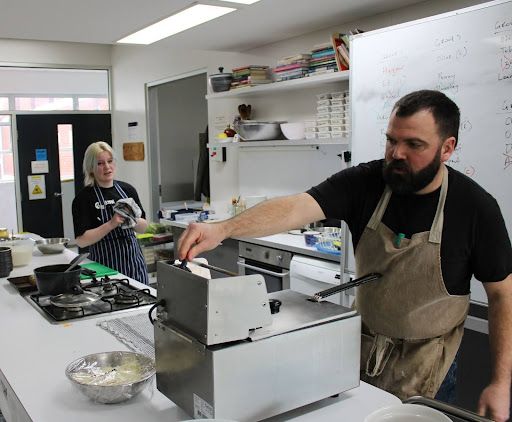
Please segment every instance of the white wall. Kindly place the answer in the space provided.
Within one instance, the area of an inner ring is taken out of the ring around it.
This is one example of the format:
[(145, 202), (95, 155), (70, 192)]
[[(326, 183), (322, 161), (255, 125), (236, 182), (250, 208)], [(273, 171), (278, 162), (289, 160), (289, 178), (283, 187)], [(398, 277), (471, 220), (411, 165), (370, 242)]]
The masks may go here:
[(105, 45), (74, 43), (15, 40), (0, 39), (0, 64), (41, 64), (64, 65), (76, 65), (110, 67), (111, 45)]
[[(227, 71), (233, 67), (248, 64), (265, 64), (274, 65), (278, 58), (296, 53), (309, 51), (313, 45), (327, 41), (331, 32), (344, 31), (357, 27), (366, 30), (370, 30), (446, 12), (481, 3), (476, 0), (434, 0), (353, 22), (342, 23), (338, 26), (262, 47), (242, 54), (213, 51), (170, 50), (157, 44), (145, 47), (123, 46), (114, 46), (112, 55), (114, 111), (114, 148), (119, 149), (123, 141), (127, 139), (128, 129), (127, 124), (131, 121), (139, 121), (139, 138), (146, 143), (145, 98), (144, 84), (150, 82), (171, 77), (206, 67), (209, 74), (217, 72), (217, 67), (223, 65)], [(139, 191), (143, 205), (149, 208), (150, 200), (148, 159), (143, 162), (121, 162), (119, 166), (120, 178), (134, 185)], [(220, 186), (230, 188), (226, 183), (232, 176), (234, 170), (226, 171), (226, 166), (212, 166), (211, 181), (213, 192)]]

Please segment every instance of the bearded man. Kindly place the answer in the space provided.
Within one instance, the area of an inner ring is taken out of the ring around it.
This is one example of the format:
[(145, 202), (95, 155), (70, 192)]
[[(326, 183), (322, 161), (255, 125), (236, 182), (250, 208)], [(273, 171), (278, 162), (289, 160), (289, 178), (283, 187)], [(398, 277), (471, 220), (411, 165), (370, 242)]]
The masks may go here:
[(357, 276), (375, 272), (384, 274), (380, 281), (358, 287), (355, 305), (362, 318), (361, 359), (361, 379), (405, 399), (417, 395), (449, 401), (455, 386), (456, 355), (463, 335), (463, 326), (469, 307), (470, 283), (472, 276), (482, 282), (488, 296), (490, 340), (493, 366), (492, 379), (481, 395), (478, 411), (496, 421), (506, 421), (509, 416), (512, 369), (512, 247), (500, 209), (495, 199), (471, 179), (444, 164), (451, 156), (457, 146), (460, 112), (456, 104), (440, 91), (423, 90), (411, 93), (400, 99), (393, 108), (386, 133), (387, 140), (384, 159), (358, 165), (342, 171), (304, 193), (266, 201), (229, 220), (212, 224), (191, 224), (180, 239), (179, 259), (191, 259), (201, 252), (215, 247), (226, 237), (260, 237), (303, 226), (308, 223), (328, 218), (344, 220), (351, 231), (355, 255)]

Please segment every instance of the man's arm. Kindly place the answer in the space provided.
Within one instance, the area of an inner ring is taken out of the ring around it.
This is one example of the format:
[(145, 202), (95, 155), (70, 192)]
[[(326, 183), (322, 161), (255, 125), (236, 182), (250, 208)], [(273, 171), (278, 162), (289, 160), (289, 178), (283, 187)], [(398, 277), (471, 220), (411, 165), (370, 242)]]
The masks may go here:
[(490, 383), (481, 394), (478, 406), (479, 415), (491, 417), (495, 422), (504, 422), (508, 420), (510, 408), (510, 396), (512, 377), (512, 273), (501, 282), (483, 283), (488, 297), (489, 315), (488, 319), (489, 327), (489, 336), (492, 364), (492, 374)]
[(260, 203), (235, 217), (219, 223), (191, 223), (179, 239), (179, 260), (186, 259), (190, 260), (202, 252), (213, 249), (219, 245), (222, 240), (231, 237), (261, 237), (300, 227), (311, 222), (325, 219), (325, 215), (317, 202), (307, 193), (300, 194), (277, 198)]

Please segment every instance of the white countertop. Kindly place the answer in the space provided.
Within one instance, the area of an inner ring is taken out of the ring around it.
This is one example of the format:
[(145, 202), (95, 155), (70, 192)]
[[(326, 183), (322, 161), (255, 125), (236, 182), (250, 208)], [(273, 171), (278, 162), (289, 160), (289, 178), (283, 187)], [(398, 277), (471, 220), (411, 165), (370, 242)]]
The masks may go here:
[[(340, 256), (326, 253), (318, 251), (315, 247), (306, 246), (303, 235), (297, 235), (286, 233), (280, 233), (278, 234), (257, 238), (252, 238), (234, 237), (233, 239), (246, 242), (270, 247), (283, 250), (287, 250), (294, 253), (340, 263)], [(163, 224), (166, 224), (177, 227), (186, 228), (188, 224), (187, 222), (162, 219), (159, 221)]]
[[(114, 313), (111, 317), (99, 316), (95, 318), (52, 325), (29, 304), (5, 278), (0, 279), (0, 369), (24, 409), (20, 415), (38, 422), (81, 421), (87, 422), (94, 421), (183, 421), (191, 418), (157, 390), (147, 390), (132, 400), (120, 404), (106, 405), (92, 402), (71, 386), (64, 373), (67, 364), (79, 357), (92, 353), (128, 349), (112, 335), (95, 325), (98, 321), (147, 311), (148, 307), (123, 313)], [(362, 382), (361, 386), (342, 394), (337, 398), (330, 398), (269, 419), (269, 421), (329, 421), (344, 420), (354, 422), (363, 421), (366, 415), (378, 408), (400, 402), (397, 397)], [(43, 255), (36, 251), (29, 266), (14, 268), (9, 277), (31, 274), (34, 267), (56, 263), (68, 263), (76, 254), (66, 249), (64, 253), (56, 255)], [(5, 403), (4, 397), (0, 397), (0, 403)], [(0, 395), (4, 394), (0, 388)]]

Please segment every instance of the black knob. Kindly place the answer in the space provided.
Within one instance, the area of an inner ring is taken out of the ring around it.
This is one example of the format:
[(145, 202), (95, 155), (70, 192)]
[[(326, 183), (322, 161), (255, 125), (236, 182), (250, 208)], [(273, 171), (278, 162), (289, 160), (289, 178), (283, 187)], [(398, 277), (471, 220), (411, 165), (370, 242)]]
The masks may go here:
[(269, 302), (271, 314), (274, 314), (279, 312), (280, 311), (280, 307), (282, 303), (280, 300), (274, 299), (269, 299)]

